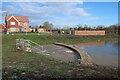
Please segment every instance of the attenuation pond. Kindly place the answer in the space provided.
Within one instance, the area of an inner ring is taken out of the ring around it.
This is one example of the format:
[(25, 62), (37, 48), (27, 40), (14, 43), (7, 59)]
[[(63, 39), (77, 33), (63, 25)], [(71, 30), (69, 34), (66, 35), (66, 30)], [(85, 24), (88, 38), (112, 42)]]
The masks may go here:
[(118, 48), (120, 48), (120, 45), (119, 45), (117, 40), (113, 40), (109, 41), (99, 41), (93, 42), (83, 43), (75, 44), (80, 48), (84, 49), (92, 58), (94, 64), (95, 63), (101, 65), (105, 65), (115, 67), (119, 66), (118, 65)]

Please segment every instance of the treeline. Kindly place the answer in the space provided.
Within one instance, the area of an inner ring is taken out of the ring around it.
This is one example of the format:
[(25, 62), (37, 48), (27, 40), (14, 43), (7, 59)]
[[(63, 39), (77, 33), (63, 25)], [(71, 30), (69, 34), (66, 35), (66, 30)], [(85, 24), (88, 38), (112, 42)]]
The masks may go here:
[(117, 31), (119, 29), (120, 31), (120, 26), (116, 25), (118, 24), (107, 26), (102, 25), (94, 26), (89, 26), (85, 24), (84, 26), (80, 25), (74, 26), (75, 27), (66, 26), (62, 28), (56, 27), (54, 27), (52, 23), (46, 22), (44, 22), (43, 25), (37, 26), (30, 26), (30, 28), (46, 28), (47, 31), (56, 30), (100, 30), (113, 31)]
[(94, 26), (89, 26), (85, 24), (84, 26), (80, 25), (77, 25), (77, 27), (72, 27), (74, 28), (68, 27), (66, 27), (62, 29), (75, 30), (118, 30), (118, 28), (119, 28), (117, 24), (116, 25), (112, 25), (108, 26), (107, 27), (102, 25)]
[(44, 28), (48, 31), (50, 31), (54, 29), (53, 24), (48, 22), (44, 22), (43, 25), (37, 26), (39, 25), (35, 26), (30, 26), (30, 28), (35, 28), (36, 29), (40, 28)]

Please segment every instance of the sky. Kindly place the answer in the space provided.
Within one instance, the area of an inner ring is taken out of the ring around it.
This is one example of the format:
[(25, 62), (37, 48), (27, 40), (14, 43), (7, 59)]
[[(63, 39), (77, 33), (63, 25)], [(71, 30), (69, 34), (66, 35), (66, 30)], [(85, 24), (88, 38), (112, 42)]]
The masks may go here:
[(28, 17), (30, 21), (30, 25), (33, 26), (39, 25), (43, 25), (43, 23), (47, 21), (53, 24), (55, 28), (56, 27), (60, 27), (59, 28), (67, 26), (74, 27), (78, 25), (84, 25), (86, 24), (90, 26), (102, 25), (107, 26), (115, 24), (119, 23), (118, 22), (118, 2), (3, 2), (2, 5), (2, 11), (0, 11), (2, 14), (2, 22), (5, 23), (5, 17), (6, 13), (9, 13), (10, 15), (17, 16), (24, 16)]

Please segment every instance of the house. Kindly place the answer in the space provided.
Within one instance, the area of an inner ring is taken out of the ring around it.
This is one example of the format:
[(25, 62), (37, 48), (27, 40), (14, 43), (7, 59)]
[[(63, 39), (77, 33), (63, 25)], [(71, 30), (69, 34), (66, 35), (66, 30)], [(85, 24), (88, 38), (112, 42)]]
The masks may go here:
[(9, 16), (9, 14), (7, 14), (5, 18), (6, 28), (6, 29), (8, 33), (13, 32), (29, 32), (29, 21), (28, 17), (18, 16)]
[(41, 28), (41, 27), (37, 29), (37, 32), (44, 33), (51, 33), (47, 31), (46, 30), (45, 28)]
[(47, 32), (45, 28), (38, 28), (37, 31), (40, 32), (44, 32), (42, 33)]
[(1, 23), (3, 24), (0, 24), (0, 32), (6, 31), (5, 30), (5, 24)]

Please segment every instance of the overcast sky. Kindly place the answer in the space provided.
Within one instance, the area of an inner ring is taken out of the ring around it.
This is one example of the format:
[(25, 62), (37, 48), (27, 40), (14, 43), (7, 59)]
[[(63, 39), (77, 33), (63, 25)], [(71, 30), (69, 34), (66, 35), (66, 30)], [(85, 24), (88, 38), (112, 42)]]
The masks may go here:
[(71, 26), (71, 27), (75, 26), (79, 24), (84, 25), (84, 24), (91, 25), (102, 25), (109, 26), (107, 25), (117, 24), (118, 22), (118, 3), (116, 2), (76, 2), (57, 2), (3, 2), (2, 6), (3, 24), (5, 21), (5, 17), (6, 13), (9, 13), (10, 15), (19, 16), (26, 16), (28, 17), (30, 21), (30, 25), (34, 26), (38, 25), (42, 25), (43, 23), (47, 21), (51, 23), (56, 27), (58, 27)]

